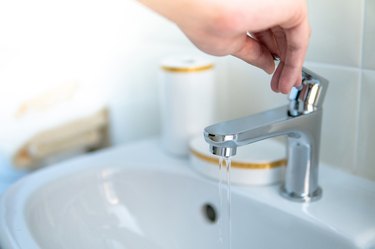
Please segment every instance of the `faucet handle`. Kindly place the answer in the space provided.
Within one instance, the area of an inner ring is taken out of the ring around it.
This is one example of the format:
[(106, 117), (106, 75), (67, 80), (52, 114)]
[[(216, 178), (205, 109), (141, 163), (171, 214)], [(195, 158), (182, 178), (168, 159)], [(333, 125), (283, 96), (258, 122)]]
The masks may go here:
[(303, 68), (302, 73), (302, 83), (299, 88), (293, 87), (289, 95), (289, 109), (288, 114), (291, 116), (297, 116), (309, 113), (314, 111), (322, 107), (322, 106), (328, 85), (328, 81), (324, 78), (305, 68)]

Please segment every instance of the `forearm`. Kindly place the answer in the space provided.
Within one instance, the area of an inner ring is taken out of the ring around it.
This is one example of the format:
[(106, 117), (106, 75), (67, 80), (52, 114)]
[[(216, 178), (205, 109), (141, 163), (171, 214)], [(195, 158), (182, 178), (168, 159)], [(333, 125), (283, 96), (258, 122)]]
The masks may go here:
[(180, 26), (199, 24), (203, 28), (203, 24), (206, 28), (217, 29), (222, 33), (226, 29), (231, 30), (257, 32), (280, 24), (285, 28), (293, 27), (295, 23), (301, 21), (300, 19), (306, 17), (306, 8), (302, 5), (303, 1), (289, 0), (265, 0), (263, 1), (255, 0), (168, 0), (137, 0)]
[[(212, 18), (215, 13), (214, 9), (217, 1), (213, 0), (205, 0), (201, 1), (193, 0), (137, 0), (141, 3), (165, 17), (180, 26), (189, 23), (189, 25), (194, 25), (194, 23), (198, 23), (202, 24), (203, 18), (208, 20)], [(210, 6), (210, 8), (207, 7)]]

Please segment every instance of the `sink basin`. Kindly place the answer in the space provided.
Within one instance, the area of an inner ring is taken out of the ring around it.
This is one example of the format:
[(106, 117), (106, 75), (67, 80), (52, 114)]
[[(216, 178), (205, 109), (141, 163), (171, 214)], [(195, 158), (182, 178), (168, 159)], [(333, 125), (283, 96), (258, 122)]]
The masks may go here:
[[(222, 230), (219, 220), (223, 218), (219, 206), (218, 183), (205, 177), (192, 170), (187, 160), (168, 157), (160, 150), (158, 139), (151, 139), (81, 157), (37, 172), (23, 179), (4, 193), (0, 201), (0, 249), (58, 249), (62, 248), (79, 249), (190, 249), (195, 248), (210, 249), (225, 248), (219, 241), (219, 235)], [(232, 186), (231, 240), (233, 249), (273, 249), (277, 248), (286, 249), (375, 249), (375, 183), (361, 179), (322, 165), (320, 177), (324, 195), (320, 201), (308, 204), (295, 203), (284, 199), (278, 194), (278, 185), (264, 187)]]

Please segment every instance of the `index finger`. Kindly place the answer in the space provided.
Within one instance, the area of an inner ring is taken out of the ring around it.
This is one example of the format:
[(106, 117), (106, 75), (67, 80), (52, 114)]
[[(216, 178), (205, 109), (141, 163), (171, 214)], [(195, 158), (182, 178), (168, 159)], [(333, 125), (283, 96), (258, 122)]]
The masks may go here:
[(285, 58), (282, 71), (279, 76), (278, 83), (278, 90), (283, 93), (289, 93), (293, 86), (299, 86), (301, 82), (302, 78), (302, 68), (307, 49), (311, 31), (307, 18), (297, 26), (285, 30), (287, 44)]

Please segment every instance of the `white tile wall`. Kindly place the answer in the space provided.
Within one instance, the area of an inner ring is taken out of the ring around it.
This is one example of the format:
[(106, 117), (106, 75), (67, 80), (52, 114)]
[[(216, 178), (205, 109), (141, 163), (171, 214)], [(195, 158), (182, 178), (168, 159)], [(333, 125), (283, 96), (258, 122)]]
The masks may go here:
[(310, 21), (311, 21), (312, 32), (311, 43), (307, 55), (307, 59), (311, 61), (350, 66), (358, 66), (360, 58), (361, 34), (362, 21), (363, 19), (362, 12), (364, 0), (308, 0)]
[(370, 69), (375, 70), (375, 48), (374, 50), (375, 42), (375, 0), (367, 0), (366, 2), (365, 9), (364, 34), (363, 61), (363, 67), (367, 69)]
[(158, 102), (157, 96), (152, 96), (148, 94), (137, 100), (133, 99), (125, 101), (114, 101), (110, 103), (111, 110), (110, 119), (112, 126), (110, 131), (111, 133), (112, 143), (119, 144), (152, 136), (158, 133), (160, 124)]
[(356, 171), (357, 174), (370, 178), (375, 180), (375, 116), (374, 112), (375, 104), (375, 71), (363, 71), (363, 77), (361, 95), (361, 107), (359, 127), (358, 153), (358, 157)]
[(221, 111), (226, 114), (226, 118), (233, 118), (260, 112), (272, 108), (287, 104), (287, 97), (284, 95), (275, 93), (270, 90), (271, 75), (266, 74), (265, 72), (238, 59), (233, 57), (227, 57), (227, 74), (228, 80), (225, 85), (225, 92), (223, 92), (221, 98), (226, 99), (227, 103), (225, 110)]
[(359, 102), (360, 86), (360, 70), (313, 63), (306, 63), (306, 67), (328, 79), (329, 79), (329, 85), (324, 104), (321, 146), (321, 160), (329, 163), (334, 166), (344, 169), (348, 171), (352, 171), (355, 163), (356, 149), (357, 114)]

